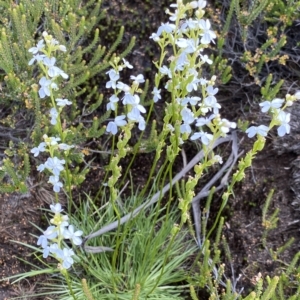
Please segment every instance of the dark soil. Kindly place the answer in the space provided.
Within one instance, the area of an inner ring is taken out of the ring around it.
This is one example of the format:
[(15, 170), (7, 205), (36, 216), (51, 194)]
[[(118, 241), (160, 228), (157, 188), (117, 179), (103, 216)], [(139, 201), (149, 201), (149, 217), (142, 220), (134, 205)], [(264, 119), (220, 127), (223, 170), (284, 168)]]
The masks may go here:
[[(261, 273), (263, 277), (275, 275), (290, 262), (294, 255), (298, 251), (300, 240), (298, 225), (299, 213), (292, 204), (296, 196), (291, 189), (293, 182), (293, 163), (297, 157), (294, 151), (285, 150), (283, 154), (279, 154), (278, 137), (269, 137), (266, 148), (255, 159), (252, 167), (247, 170), (245, 180), (235, 187), (234, 194), (224, 213), (226, 221), (223, 233), (229, 245), (231, 256), (231, 261), (224, 256), (227, 277), (236, 279), (240, 276), (238, 287), (247, 291), (253, 288), (256, 276)], [(0, 278), (28, 271), (32, 268), (19, 259), (32, 261), (32, 250), (15, 242), (36, 245), (36, 239), (33, 234), (38, 235), (38, 231), (32, 224), (41, 226), (43, 213), (40, 209), (49, 203), (49, 194), (47, 189), (28, 182), (30, 189), (27, 195), (11, 194), (0, 194)], [(148, 38), (162, 22), (167, 22), (163, 7), (167, 8), (172, 1), (134, 1), (114, 0), (112, 1), (103, 1), (103, 7), (108, 8), (110, 18), (120, 20), (120, 25), (124, 25), (126, 34), (123, 40), (123, 46), (127, 43), (132, 35), (137, 35), (137, 44), (134, 51), (129, 55), (128, 60), (135, 66), (134, 75), (141, 74), (146, 67), (146, 75), (150, 76), (153, 72), (152, 61), (157, 54), (154, 43)], [(259, 105), (252, 100), (255, 90), (259, 92), (259, 87), (249, 89), (250, 101), (247, 97), (247, 90), (240, 88), (238, 96), (235, 92), (237, 87), (228, 85), (220, 89), (220, 98), (223, 99), (221, 114), (235, 122), (240, 115), (245, 120), (256, 122), (262, 118), (258, 110), (247, 112), (250, 108)], [(266, 247), (263, 247), (262, 238), (264, 230), (262, 223), (262, 209), (270, 189), (275, 189), (269, 212), (270, 216), (275, 208), (279, 208), (279, 220), (277, 228), (269, 232), (266, 241)], [(34, 295), (36, 288), (36, 281), (26, 281), (21, 284), (11, 285), (9, 281), (0, 282), (0, 300), (5, 300), (15, 296), (24, 297)], [(146, 182), (147, 171), (152, 167), (151, 154), (141, 154), (137, 159), (131, 172), (141, 186)], [(275, 251), (291, 238), (295, 238), (294, 244), (279, 256), (279, 260), (275, 261), (271, 256), (270, 249)], [(240, 141), (240, 150), (250, 150), (253, 140), (248, 139), (244, 134), (239, 133)], [(94, 186), (99, 186), (99, 171), (95, 177), (93, 173), (89, 176), (87, 188), (92, 191)], [(108, 47), (111, 42), (104, 31), (103, 35)], [(187, 156), (192, 157), (194, 149), (191, 145)], [(95, 162), (94, 168), (98, 171), (101, 166)], [(39, 178), (32, 178), (32, 182), (39, 182)], [(217, 196), (213, 205), (218, 206)], [(176, 168), (181, 169), (181, 161)], [(239, 73), (239, 69), (233, 71)]]

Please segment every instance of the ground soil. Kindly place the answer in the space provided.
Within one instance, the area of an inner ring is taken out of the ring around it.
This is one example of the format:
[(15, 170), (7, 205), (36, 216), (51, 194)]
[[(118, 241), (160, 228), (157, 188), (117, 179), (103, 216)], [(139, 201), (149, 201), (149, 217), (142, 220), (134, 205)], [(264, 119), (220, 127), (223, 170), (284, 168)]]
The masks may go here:
[[(239, 278), (238, 287), (246, 291), (253, 288), (256, 277), (260, 273), (264, 276), (272, 276), (276, 274), (289, 263), (299, 248), (300, 239), (298, 225), (299, 213), (292, 204), (295, 196), (291, 189), (292, 177), (292, 163), (298, 156), (292, 152), (286, 152), (280, 155), (274, 148), (274, 142), (278, 138), (272, 135), (268, 140), (266, 148), (255, 159), (252, 167), (247, 170), (245, 180), (236, 186), (234, 196), (230, 198), (228, 208), (223, 212), (226, 219), (223, 233), (228, 243), (231, 255), (231, 261), (224, 254), (227, 278)], [(44, 207), (49, 200), (48, 190), (35, 184), (40, 180), (34, 176), (28, 184), (30, 188), (26, 195), (12, 194), (0, 194), (0, 278), (9, 276), (30, 270), (29, 266), (19, 259), (32, 261), (32, 250), (18, 243), (35, 244), (38, 231), (32, 224), (43, 226), (42, 212), (40, 208)], [(104, 1), (103, 5), (109, 9), (112, 18), (119, 18), (125, 15), (128, 17), (122, 23), (125, 27), (127, 32), (123, 43), (127, 43), (130, 35), (137, 35), (138, 41), (134, 51), (127, 59), (138, 68), (146, 67), (151, 75), (151, 61), (155, 55), (144, 41), (151, 33), (150, 23), (155, 28), (166, 21), (161, 5), (167, 6), (170, 1), (163, 1), (163, 4), (154, 6), (142, 5), (143, 1)], [(245, 99), (238, 97), (222, 103), (222, 113), (231, 120), (237, 121), (237, 116), (242, 115), (245, 120), (258, 121), (261, 117), (258, 110), (245, 112), (244, 108), (250, 103), (245, 95)], [(0, 282), (0, 300), (10, 299), (15, 296), (20, 296), (24, 299), (33, 294), (37, 283), (33, 281), (26, 281), (21, 284), (11, 285), (9, 281)], [(262, 241), (264, 229), (262, 225), (262, 210), (267, 196), (271, 189), (275, 189), (270, 208), (269, 215), (277, 208), (279, 209), (279, 219), (277, 228), (269, 231), (264, 248)], [(148, 155), (142, 154), (138, 159), (132, 170), (133, 176), (140, 180), (141, 186), (145, 181), (145, 169), (151, 169), (151, 159), (147, 159)], [(294, 243), (275, 260), (272, 257), (270, 250), (275, 251), (291, 238), (295, 238)], [(240, 150), (246, 151), (250, 149), (252, 140), (245, 138), (245, 134), (239, 132)], [(138, 17), (144, 21), (138, 26), (132, 26), (126, 27), (127, 23)], [(93, 183), (92, 178), (99, 183), (99, 176), (95, 177), (93, 173), (89, 178), (88, 187), (92, 189)], [(188, 156), (192, 157), (194, 149), (188, 149)], [(227, 94), (220, 91), (220, 97), (225, 99)], [(218, 208), (218, 198), (216, 197), (213, 204)], [(136, 15), (136, 8), (140, 6), (140, 11)], [(144, 34), (139, 36), (142, 27)], [(252, 105), (258, 105), (251, 100)], [(178, 169), (182, 166), (179, 162)], [(107, 40), (108, 46), (111, 41)], [(95, 168), (99, 167), (95, 163)]]

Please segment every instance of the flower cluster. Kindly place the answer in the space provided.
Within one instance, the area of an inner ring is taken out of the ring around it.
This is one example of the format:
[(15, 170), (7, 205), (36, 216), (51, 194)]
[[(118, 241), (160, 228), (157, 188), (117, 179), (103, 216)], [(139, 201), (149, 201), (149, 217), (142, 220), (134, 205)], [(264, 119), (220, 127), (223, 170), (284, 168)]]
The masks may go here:
[(58, 150), (67, 151), (74, 147), (63, 143), (58, 143), (61, 139), (58, 137), (49, 137), (43, 134), (44, 142), (40, 143), (37, 147), (34, 147), (31, 151), (36, 158), (40, 152), (48, 152), (53, 157), (49, 157), (44, 164), (40, 164), (37, 169), (40, 173), (46, 169), (52, 174), (49, 178), (49, 182), (53, 185), (54, 192), (59, 192), (63, 185), (60, 181), (60, 172), (64, 170), (65, 160), (57, 157), (52, 154), (58, 151)]
[[(157, 32), (153, 34), (149, 37), (159, 44), (161, 49), (171, 46), (173, 50), (172, 56), (167, 60), (171, 63), (167, 66), (162, 61), (156, 64), (159, 72), (156, 79), (156, 85), (152, 92), (155, 103), (161, 98), (158, 86), (160, 78), (167, 77), (166, 90), (176, 95), (177, 106), (175, 110), (180, 110), (179, 118), (182, 122), (179, 126), (179, 132), (182, 136), (180, 143), (189, 136), (191, 140), (201, 139), (202, 144), (207, 145), (219, 136), (224, 136), (229, 132), (230, 128), (235, 128), (236, 124), (225, 119), (222, 119), (219, 113), (221, 106), (217, 101), (215, 96), (219, 89), (214, 87), (216, 76), (212, 76), (209, 80), (200, 76), (203, 64), (212, 64), (212, 62), (206, 54), (203, 54), (203, 50), (216, 38), (216, 34), (211, 30), (211, 25), (209, 19), (203, 19), (204, 13), (203, 9), (206, 5), (206, 1), (199, 0), (184, 4), (183, 1), (178, 0), (176, 4), (169, 5), (176, 10), (173, 14), (169, 9), (167, 12), (170, 22), (164, 23), (158, 28)], [(195, 18), (187, 18), (193, 8), (195, 11)], [(192, 126), (194, 125), (200, 129), (192, 134)], [(198, 95), (201, 90), (202, 98)], [(174, 122), (176, 127), (178, 118)], [(174, 129), (170, 123), (168, 127)], [(211, 130), (211, 134), (207, 129)]]
[[(130, 79), (134, 81), (131, 86), (119, 81), (120, 77), (120, 72), (125, 68), (133, 68), (131, 64), (123, 58), (123, 64), (118, 65), (120, 59), (116, 58), (114, 62), (114, 68), (105, 73), (108, 74), (110, 80), (106, 84), (106, 88), (110, 88), (114, 89), (114, 93), (109, 99), (107, 106), (107, 110), (113, 110), (117, 115), (118, 104), (121, 100), (123, 105), (125, 109), (126, 115), (122, 114), (123, 115), (116, 116), (114, 120), (109, 122), (107, 126), (106, 131), (112, 133), (114, 136), (117, 132), (119, 127), (125, 126), (129, 122), (138, 123), (138, 127), (140, 130), (144, 130), (146, 125), (145, 120), (141, 113), (146, 113), (146, 109), (140, 104), (140, 98), (138, 94), (140, 92), (139, 88), (139, 84), (145, 82), (144, 77), (142, 74), (135, 76), (130, 76)], [(159, 98), (160, 96), (158, 91), (156, 91), (155, 98)], [(122, 97), (119, 93), (123, 93)], [(125, 119), (127, 116), (127, 121)]]
[[(65, 153), (75, 146), (68, 145), (63, 142), (64, 136), (62, 133), (62, 129), (60, 121), (60, 114), (66, 105), (70, 105), (73, 103), (67, 99), (57, 98), (54, 97), (54, 91), (58, 91), (58, 86), (55, 80), (60, 76), (65, 79), (69, 78), (65, 72), (55, 65), (56, 61), (56, 58), (51, 56), (53, 52), (57, 51), (57, 50), (65, 52), (66, 51), (66, 47), (57, 43), (59, 42), (46, 32), (43, 32), (43, 39), (38, 42), (36, 46), (29, 49), (29, 52), (33, 54), (33, 58), (29, 62), (29, 66), (36, 62), (45, 75), (40, 78), (39, 83), (40, 87), (38, 93), (40, 98), (50, 97), (51, 101), (50, 103), (51, 107), (49, 113), (51, 125), (55, 126), (56, 130), (60, 136), (53, 137), (43, 136), (45, 142), (41, 142), (38, 146), (33, 148), (31, 151), (36, 158), (41, 152), (48, 152), (50, 155), (45, 163), (39, 165), (37, 170), (41, 172), (45, 170), (50, 171), (51, 175), (49, 178), (49, 182), (53, 185), (54, 192), (59, 192), (63, 185), (59, 178), (60, 172), (64, 170), (64, 164), (66, 163), (64, 159), (60, 159), (57, 155), (63, 150)], [(62, 140), (62, 144), (58, 142)]]
[(278, 126), (277, 131), (278, 135), (281, 137), (285, 135), (290, 133), (290, 127), (289, 123), (290, 119), (290, 113), (285, 112), (284, 109), (287, 107), (292, 106), (293, 102), (300, 99), (300, 92), (297, 92), (293, 95), (287, 94), (285, 98), (286, 99), (276, 98), (271, 101), (265, 101), (259, 104), (263, 113), (269, 112), (273, 117), (271, 122), (269, 126), (262, 125), (256, 126), (252, 126), (247, 129), (246, 132), (249, 138), (251, 138), (258, 134), (265, 137), (273, 126)]
[(67, 215), (63, 215), (62, 212), (63, 210), (60, 203), (56, 203), (55, 205), (50, 205), (50, 208), (54, 215), (50, 222), (52, 225), (48, 227), (38, 239), (37, 244), (43, 248), (43, 257), (46, 258), (50, 255), (55, 258), (59, 261), (61, 269), (67, 269), (71, 267), (74, 262), (73, 258), (71, 257), (75, 255), (73, 250), (69, 248), (65, 247), (63, 249), (62, 241), (65, 239), (70, 240), (75, 246), (81, 245), (82, 241), (81, 236), (84, 233), (81, 231), (75, 231), (74, 226), (69, 224)]

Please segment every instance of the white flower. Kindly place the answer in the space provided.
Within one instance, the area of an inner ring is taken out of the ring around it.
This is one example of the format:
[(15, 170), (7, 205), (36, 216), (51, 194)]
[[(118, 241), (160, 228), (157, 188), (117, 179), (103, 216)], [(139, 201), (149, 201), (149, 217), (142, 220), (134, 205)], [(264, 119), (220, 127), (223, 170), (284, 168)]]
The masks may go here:
[(126, 120), (123, 119), (125, 119), (125, 115), (120, 115), (122, 116), (117, 116), (114, 121), (110, 121), (107, 126), (106, 130), (107, 132), (111, 132), (114, 136), (117, 132), (117, 127), (119, 127), (123, 126), (127, 124)]
[(38, 147), (34, 147), (31, 151), (32, 154), (33, 152), (35, 158), (36, 157), (38, 156), (40, 152), (43, 152), (47, 150), (45, 148), (46, 144), (47, 143), (43, 142), (41, 143), (40, 143)]
[(246, 132), (247, 133), (249, 138), (251, 138), (255, 136), (257, 134), (258, 134), (265, 137), (266, 136), (267, 136), (269, 129), (267, 126), (263, 125), (259, 125), (258, 127), (256, 126), (252, 126), (247, 129)]
[(270, 101), (265, 101), (259, 104), (260, 108), (261, 106), (261, 111), (263, 112), (267, 112), (271, 108), (277, 109), (281, 107), (284, 102), (284, 100), (282, 99), (277, 98), (273, 99), (270, 103)]
[(285, 113), (284, 111), (280, 111), (278, 115), (277, 119), (280, 123), (281, 125), (278, 127), (277, 131), (279, 136), (281, 137), (285, 135), (290, 133), (290, 125), (288, 124), (290, 120), (290, 113)]
[(69, 239), (76, 245), (81, 245), (82, 241), (83, 240), (79, 237), (84, 233), (81, 231), (76, 231), (75, 233), (74, 227), (73, 225), (69, 225), (68, 229), (66, 229), (63, 231), (63, 235), (65, 239)]

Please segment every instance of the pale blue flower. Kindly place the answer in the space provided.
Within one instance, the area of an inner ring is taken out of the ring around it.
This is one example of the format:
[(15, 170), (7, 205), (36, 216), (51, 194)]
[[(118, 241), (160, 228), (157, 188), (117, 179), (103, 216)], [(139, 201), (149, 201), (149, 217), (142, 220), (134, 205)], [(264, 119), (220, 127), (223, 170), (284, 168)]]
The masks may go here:
[(141, 105), (139, 104), (140, 102), (140, 98), (136, 93), (134, 96), (134, 103), (132, 104), (133, 108), (139, 109), (138, 110), (142, 113), (146, 113), (146, 109)]
[(187, 30), (187, 28), (192, 29), (196, 29), (198, 27), (198, 23), (197, 20), (195, 20), (191, 18), (188, 18), (190, 19), (183, 21), (185, 22), (181, 25), (180, 29), (182, 32), (186, 32)]
[(46, 231), (43, 232), (43, 235), (40, 236), (38, 240), (37, 245), (41, 245), (43, 247), (41, 248), (46, 248), (48, 244), (48, 240), (50, 240), (56, 238), (58, 234), (55, 226), (49, 226)]
[(193, 91), (193, 90), (197, 91), (198, 88), (197, 85), (198, 84), (200, 80), (195, 76), (191, 82), (187, 84), (186, 89), (189, 93)]
[(235, 122), (231, 122), (226, 119), (222, 119), (219, 124), (221, 126), (220, 128), (221, 132), (226, 133), (228, 133), (230, 129), (230, 128), (234, 128), (232, 129), (236, 128), (236, 124)]
[(55, 100), (58, 106), (63, 107), (67, 105), (71, 105), (73, 103), (67, 99), (64, 99), (58, 98), (56, 99)]
[(46, 144), (49, 145), (53, 146), (58, 144), (58, 141), (62, 140), (58, 137), (49, 137), (45, 134), (44, 133), (43, 137), (45, 141)]
[(201, 59), (205, 64), (205, 62), (209, 64), (212, 64), (214, 62), (210, 59), (209, 58), (207, 55), (202, 55), (200, 54)]
[(175, 24), (172, 24), (168, 22), (166, 23), (162, 23), (160, 27), (158, 29), (156, 35), (157, 36), (159, 37), (160, 36), (162, 32), (171, 33), (172, 33), (175, 28), (176, 28)]
[(215, 115), (214, 114), (210, 115), (208, 118), (202, 117), (198, 118), (196, 122), (196, 126), (200, 127), (206, 125), (210, 124), (211, 123), (211, 119), (212, 121), (215, 117)]
[(189, 103), (194, 106), (196, 106), (201, 99), (200, 97), (194, 96), (192, 97), (186, 97), (181, 100), (180, 103), (182, 106), (185, 105), (187, 105)]
[(45, 148), (46, 144), (47, 143), (43, 142), (41, 143), (40, 143), (38, 147), (34, 147), (31, 151), (32, 154), (33, 152), (35, 158), (36, 157), (38, 156), (40, 152), (43, 152), (47, 150)]
[(189, 124), (193, 123), (195, 119), (194, 114), (191, 110), (185, 107), (185, 108), (182, 109), (181, 112), (182, 119), (184, 123)]
[(139, 130), (143, 131), (144, 129), (145, 131), (146, 124), (145, 120), (143, 116), (139, 116), (138, 123), (139, 123), (138, 126)]
[(43, 61), (46, 56), (47, 55), (41, 54), (37, 53), (39, 54), (34, 55), (32, 59), (29, 61), (28, 65), (32, 65), (35, 61), (39, 62)]
[(109, 101), (111, 102), (107, 103), (107, 110), (110, 110), (115, 111), (116, 105), (115, 107), (115, 102), (116, 104), (119, 100), (119, 99), (116, 95), (112, 95), (109, 99)]
[(48, 71), (47, 72), (50, 77), (54, 77), (61, 76), (65, 79), (69, 78), (68, 77), (68, 75), (62, 70), (56, 66), (55, 67), (56, 59), (57, 58), (51, 57), (52, 58), (46, 57), (43, 60), (44, 65), (48, 67)]
[(130, 88), (127, 84), (123, 84), (125, 83), (119, 81), (116, 86), (117, 88), (118, 89), (126, 93), (130, 92)]
[(202, 143), (205, 145), (208, 145), (213, 139), (213, 135), (211, 134), (205, 133), (207, 132), (199, 131), (201, 132), (197, 132), (193, 134), (190, 138), (192, 140), (196, 140), (200, 138)]
[(41, 99), (42, 97), (42, 99), (46, 97), (46, 96), (50, 96), (51, 92), (50, 94), (50, 88), (52, 84), (52, 81), (46, 78), (47, 77), (42, 77), (39, 81), (39, 83), (41, 87), (39, 90), (39, 95)]
[(207, 2), (208, 1), (201, 0), (197, 0), (199, 1), (193, 1), (189, 3), (190, 6), (195, 9), (195, 8), (199, 8), (201, 9), (205, 7)]
[(132, 79), (135, 84), (137, 84), (145, 82), (144, 76), (141, 74), (140, 74), (136, 76), (131, 75), (130, 78), (131, 79)]
[(66, 229), (63, 231), (63, 235), (65, 239), (69, 239), (70, 240), (76, 245), (81, 245), (82, 241), (83, 240), (79, 237), (83, 234), (83, 232), (79, 230), (77, 231), (74, 230), (74, 226), (73, 225), (69, 225), (68, 229)]
[(59, 114), (57, 110), (55, 109), (57, 108), (51, 108), (50, 112), (50, 116), (51, 118), (50, 122), (52, 125), (56, 125), (57, 123), (57, 118)]
[(277, 98), (273, 99), (270, 103), (270, 101), (265, 101), (259, 104), (260, 108), (261, 106), (261, 111), (264, 112), (270, 111), (269, 110), (270, 108), (279, 109), (282, 105), (284, 102), (284, 100), (282, 99)]
[(60, 51), (65, 52), (67, 51), (66, 47), (63, 45), (59, 45), (58, 48)]
[(40, 164), (37, 168), (38, 171), (40, 172), (44, 171), (45, 167), (45, 164)]
[(44, 40), (40, 40), (37, 44), (36, 47), (33, 47), (28, 50), (28, 52), (33, 53), (31, 54), (36, 54), (40, 51), (45, 47)]
[(58, 148), (61, 150), (67, 151), (71, 149), (72, 148), (74, 148), (74, 145), (68, 145), (64, 143), (62, 143), (58, 145)]
[(214, 42), (214, 40), (216, 37), (216, 35), (214, 31), (210, 30), (211, 26), (210, 21), (207, 19), (206, 21), (202, 19), (200, 20), (199, 21), (199, 26), (203, 31), (204, 32), (199, 34), (202, 36), (201, 41), (202, 44), (209, 44), (210, 42)]
[(187, 133), (190, 134), (192, 130), (189, 124), (185, 123), (183, 124), (181, 124), (180, 127), (180, 133), (185, 134), (183, 133)]
[(45, 163), (45, 167), (51, 171), (55, 176), (59, 176), (60, 172), (65, 169), (64, 168), (63, 164), (65, 164), (65, 160), (63, 159), (61, 160), (56, 157), (51, 158), (50, 156)]
[(134, 107), (127, 115), (128, 119), (132, 121), (136, 121), (138, 122), (140, 116), (141, 116), (140, 114), (140, 110), (137, 110), (139, 109)]
[(188, 58), (187, 59), (187, 54), (184, 52), (182, 52), (178, 57), (176, 61), (176, 63), (175, 70), (179, 70), (180, 71), (184, 70), (184, 68), (185, 66), (189, 66), (190, 62)]
[(55, 205), (50, 205), (50, 208), (52, 212), (56, 214), (60, 214), (63, 210), (62, 207), (60, 203), (56, 203)]
[(285, 135), (290, 133), (290, 125), (288, 124), (290, 120), (290, 113), (285, 113), (284, 111), (280, 111), (278, 115), (277, 119), (280, 123), (281, 125), (278, 127), (277, 131), (279, 136), (281, 137)]
[(249, 138), (251, 138), (255, 136), (257, 134), (258, 134), (265, 137), (266, 136), (267, 136), (269, 129), (267, 126), (263, 125), (258, 125), (260, 126), (252, 126), (247, 129), (246, 132), (247, 133)]
[(154, 87), (153, 91), (151, 92), (153, 95), (153, 100), (155, 104), (159, 99), (161, 99), (161, 94), (160, 96), (161, 91), (162, 90), (157, 88), (157, 87)]
[(185, 53), (194, 53), (196, 51), (199, 44), (199, 40), (197, 39), (191, 39), (179, 38), (176, 42), (176, 43), (179, 48), (183, 48)]
[(172, 78), (172, 74), (170, 70), (167, 66), (164, 65), (163, 67), (159, 68), (160, 73), (164, 75), (168, 75), (169, 78)]
[(158, 42), (160, 39), (158, 35), (156, 34), (158, 33), (152, 33), (150, 37), (148, 38), (155, 40), (153, 41)]
[(129, 92), (125, 92), (125, 94), (123, 98), (122, 97), (122, 101), (123, 105), (128, 105), (126, 104), (133, 105), (134, 105), (135, 101), (135, 99), (133, 95)]
[(49, 181), (47, 181), (53, 185), (53, 191), (57, 193), (60, 192), (60, 188), (64, 187), (63, 186), (62, 182), (59, 181), (59, 177), (57, 176), (53, 176), (53, 175), (49, 177)]
[(105, 74), (108, 74), (110, 78), (110, 82), (109, 80), (106, 84), (106, 88), (111, 88), (116, 89), (116, 81), (120, 78), (119, 73), (114, 70), (115, 69), (111, 69)]
[(59, 249), (55, 252), (56, 256), (60, 259), (62, 260), (62, 267), (66, 269), (70, 268), (74, 262), (74, 260), (72, 258), (73, 255), (75, 255), (74, 251), (71, 249), (64, 248), (63, 250)]
[(122, 59), (123, 61), (125, 66), (130, 69), (134, 68), (133, 67), (128, 61), (123, 58)]
[(117, 116), (114, 121), (110, 121), (107, 126), (106, 130), (107, 132), (111, 132), (114, 136), (116, 134), (118, 130), (117, 127), (119, 127), (123, 126), (127, 124), (126, 120), (123, 119), (125, 119), (125, 115), (120, 115), (122, 116)]

